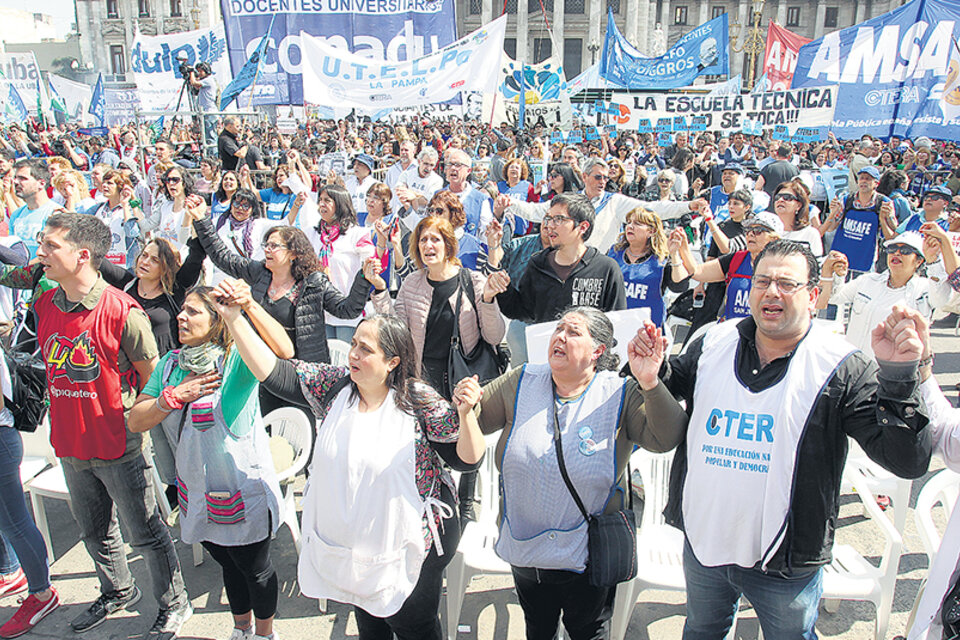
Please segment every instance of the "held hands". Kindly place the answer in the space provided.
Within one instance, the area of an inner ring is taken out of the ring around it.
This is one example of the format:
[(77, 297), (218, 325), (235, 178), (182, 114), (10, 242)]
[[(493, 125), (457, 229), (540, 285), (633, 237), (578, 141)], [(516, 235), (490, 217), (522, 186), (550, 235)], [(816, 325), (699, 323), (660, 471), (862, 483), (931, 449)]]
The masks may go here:
[(917, 325), (915, 316), (909, 313), (903, 305), (897, 304), (893, 308), (891, 313), (886, 320), (873, 329), (871, 337), (871, 344), (877, 359), (891, 362), (902, 363), (916, 362), (920, 360), (924, 348)]
[(483, 291), (483, 301), (486, 303), (492, 303), (495, 297), (508, 289), (510, 282), (510, 277), (506, 271), (497, 271), (490, 274), (486, 281)]
[(189, 195), (185, 200), (186, 214), (194, 221), (200, 220), (206, 217), (208, 208), (206, 203), (201, 196), (195, 195)]
[(363, 264), (362, 271), (365, 278), (377, 291), (382, 291), (387, 288), (387, 284), (381, 276), (381, 264), (379, 258), (372, 257), (365, 260)]
[(503, 238), (503, 226), (496, 218), (488, 223), (485, 229), (485, 233), (488, 247), (499, 247)]
[(671, 257), (676, 256), (682, 247), (686, 239), (686, 235), (680, 228), (674, 228), (671, 232), (668, 238), (668, 251)]
[[(934, 262), (939, 258), (941, 249), (940, 241), (936, 236), (931, 233), (924, 233), (923, 240), (923, 250), (924, 258), (927, 264)], [(932, 223), (925, 223), (928, 225), (939, 228), (938, 224)], [(922, 227), (920, 232), (923, 232)]]
[(833, 276), (845, 277), (848, 269), (848, 260), (845, 254), (838, 251), (830, 251), (823, 265), (822, 272), (822, 277), (826, 279)]
[(892, 201), (889, 200), (880, 205), (880, 214), (887, 220), (891, 222), (895, 222), (895, 210)]
[(498, 195), (494, 202), (493, 213), (497, 219), (502, 219), (503, 215), (512, 202), (509, 196), (505, 195)]
[(293, 208), (297, 210), (304, 205), (307, 199), (306, 192), (299, 192), (295, 198), (293, 204)]
[(225, 278), (214, 290), (214, 296), (218, 298), (224, 305), (237, 306), (245, 310), (249, 308), (254, 302), (249, 284), (243, 280), (237, 279)]
[(835, 197), (830, 203), (830, 211), (831, 217), (834, 221), (838, 221), (842, 218), (843, 206), (839, 198)]
[(480, 401), (483, 394), (483, 390), (478, 380), (478, 376), (475, 375), (470, 377), (461, 379), (454, 387), (453, 396), (453, 400), (459, 414), (462, 415), (472, 410)]
[(659, 372), (664, 359), (667, 346), (667, 339), (663, 336), (662, 331), (653, 324), (647, 320), (628, 344), (627, 353), (630, 370), (643, 390), (651, 390), (657, 386)]

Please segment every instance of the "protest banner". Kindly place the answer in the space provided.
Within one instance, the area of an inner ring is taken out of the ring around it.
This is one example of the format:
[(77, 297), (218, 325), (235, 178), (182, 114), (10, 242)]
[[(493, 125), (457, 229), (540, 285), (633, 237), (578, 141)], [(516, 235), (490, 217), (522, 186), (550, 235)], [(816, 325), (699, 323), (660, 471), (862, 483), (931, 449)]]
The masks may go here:
[[(254, 89), (253, 104), (303, 104), (300, 33), (305, 32), (334, 46), (368, 58), (394, 61), (411, 60), (436, 51), (457, 39), (455, 0), (418, 0), (414, 2), (352, 2), (344, 0), (294, 2), (258, 0), (221, 0), (231, 67), (235, 73), (240, 70), (260, 41), (275, 14), (277, 19), (271, 32), (272, 37)], [(248, 88), (238, 99), (240, 104), (247, 105), (250, 99)]]
[(0, 53), (0, 70), (5, 78), (16, 90), (18, 94), (28, 108), (34, 110), (37, 103), (38, 89), (38, 83), (41, 79), (40, 68), (33, 52), (23, 52), (19, 53)]
[(608, 24), (601, 56), (599, 73), (602, 78), (630, 89), (669, 89), (687, 87), (700, 75), (729, 75), (729, 53), (728, 17), (726, 12), (682, 36), (664, 55), (657, 57), (646, 57), (625, 39), (617, 27), (611, 10), (608, 16)]
[(548, 127), (569, 128), (572, 124), (572, 112), (566, 88), (566, 83), (561, 61), (557, 57), (550, 58), (538, 64), (522, 64), (503, 52), (500, 70), (500, 79), (496, 93), (483, 94), (483, 108), (481, 120), (496, 125), (505, 122), (513, 126), (518, 126), (521, 85), (521, 79), (526, 98), (524, 121), (527, 128), (540, 123)]
[(447, 101), (463, 91), (495, 92), (499, 76), (499, 67), (507, 17), (503, 16), (441, 50), (413, 60), (394, 62), (383, 59), (371, 59), (331, 46), (328, 41), (301, 32), (303, 93), (305, 102), (333, 107), (378, 108), (412, 106)]
[[(209, 28), (157, 36), (145, 36), (137, 31), (130, 54), (130, 67), (140, 95), (141, 108), (148, 111), (173, 109), (184, 81), (179, 70), (179, 59), (184, 59), (191, 67), (200, 62), (208, 63), (220, 88), (225, 88), (232, 78), (226, 48), (224, 25), (220, 23)], [(185, 95), (181, 107), (185, 109), (190, 107), (189, 96)]]
[(804, 45), (810, 42), (810, 39), (791, 32), (770, 20), (766, 41), (766, 45), (761, 72), (766, 79), (765, 91), (782, 91), (790, 88), (800, 49)]
[(423, 105), (415, 107), (405, 107), (392, 109), (386, 117), (389, 122), (394, 123), (424, 120), (441, 120), (453, 117), (463, 118), (466, 110), (463, 104), (455, 104), (448, 102), (443, 103)]
[(135, 112), (140, 106), (137, 89), (116, 89), (108, 87), (104, 89), (104, 119), (103, 124), (108, 126), (121, 125), (135, 121)]
[(947, 80), (956, 39), (960, 36), (960, 3), (943, 0), (914, 0), (891, 11), (849, 28), (833, 32), (801, 48), (792, 82), (794, 88), (838, 84), (839, 90), (836, 111), (831, 128), (838, 138), (855, 139), (865, 134), (886, 138), (893, 135), (912, 139), (924, 135), (939, 139), (960, 140), (960, 95), (943, 90)]
[(847, 193), (849, 189), (850, 175), (850, 170), (845, 167), (836, 168), (822, 167), (820, 171), (827, 197), (828, 203), (838, 196)]
[(720, 130), (726, 132), (742, 131), (745, 122), (760, 123), (762, 127), (772, 129), (778, 125), (786, 126), (791, 133), (798, 128), (815, 128), (829, 125), (833, 118), (837, 91), (837, 87), (814, 87), (807, 89), (734, 96), (711, 97), (698, 95), (641, 93), (629, 94), (614, 93), (610, 101), (619, 105), (620, 114), (613, 119), (620, 129), (639, 130), (641, 118), (654, 121), (684, 116), (692, 123), (691, 117), (699, 117), (707, 130)]

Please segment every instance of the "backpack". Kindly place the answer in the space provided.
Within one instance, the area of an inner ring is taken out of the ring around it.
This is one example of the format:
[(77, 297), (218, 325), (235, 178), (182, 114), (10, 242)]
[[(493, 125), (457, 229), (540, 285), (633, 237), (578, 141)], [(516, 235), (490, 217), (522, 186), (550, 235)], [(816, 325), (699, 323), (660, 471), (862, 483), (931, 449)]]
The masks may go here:
[(12, 385), (11, 402), (7, 405), (13, 415), (15, 428), (20, 431), (34, 432), (49, 410), (49, 401), (47, 390), (45, 364), (39, 352), (33, 353), (11, 348), (3, 350), (5, 363), (9, 371)]

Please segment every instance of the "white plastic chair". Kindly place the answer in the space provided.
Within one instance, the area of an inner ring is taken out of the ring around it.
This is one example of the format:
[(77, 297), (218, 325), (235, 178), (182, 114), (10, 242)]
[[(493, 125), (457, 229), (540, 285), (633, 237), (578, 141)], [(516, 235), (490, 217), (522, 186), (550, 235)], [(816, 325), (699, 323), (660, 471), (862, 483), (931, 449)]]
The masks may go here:
[(893, 514), (895, 527), (902, 535), (905, 529), (912, 486), (912, 480), (900, 478), (871, 460), (855, 440), (849, 439), (849, 451), (842, 478), (841, 491), (845, 493), (853, 490), (852, 474), (858, 474), (865, 480), (866, 484), (874, 495), (885, 495), (890, 497), (892, 501), (891, 509)]
[(311, 424), (306, 414), (301, 409), (290, 407), (282, 407), (269, 413), (264, 419), (272, 438), (282, 438), (290, 444), (294, 452), (294, 459), (286, 469), (275, 469), (283, 493), (284, 507), (284, 524), (288, 526), (298, 553), (301, 549), (301, 536), (294, 495), (293, 480), (305, 467), (309, 459), (311, 444)]
[[(902, 547), (902, 535), (876, 503), (876, 498), (869, 485), (868, 475), (859, 470), (849, 474), (849, 480), (869, 517), (879, 528), (886, 542), (879, 567), (875, 566), (850, 545), (835, 544), (833, 550), (834, 561), (824, 568), (822, 599), (827, 600), (852, 600), (872, 602), (876, 606), (875, 638), (881, 640), (885, 638), (893, 602), (894, 590)], [(857, 465), (856, 461), (847, 463)]]
[(46, 414), (34, 432), (20, 432), (23, 445), (23, 455), (20, 467), (21, 484), (25, 484), (38, 475), (48, 467), (59, 464), (59, 459), (57, 458), (50, 442), (50, 435), (49, 414)]
[(463, 532), (456, 553), (446, 570), (447, 578), (446, 608), (447, 612), (447, 637), (451, 640), (456, 640), (458, 626), (465, 592), (472, 578), (478, 575), (512, 575), (511, 567), (496, 555), (494, 547), (498, 534), (497, 516), (499, 511), (499, 474), (495, 462), (495, 449), (500, 436), (499, 432), (486, 436), (486, 452), (483, 464), (478, 471), (477, 483), (480, 494), (480, 514), (477, 522), (468, 522)]
[(945, 512), (945, 521), (949, 521), (960, 493), (960, 474), (949, 469), (943, 469), (934, 475), (925, 483), (918, 496), (914, 513), (915, 521), (928, 558), (931, 564), (940, 546), (942, 534), (933, 521), (932, 513), (937, 504), (941, 504)]
[(348, 364), (350, 344), (338, 339), (330, 339), (327, 341), (330, 360), (330, 364), (337, 366), (344, 366)]

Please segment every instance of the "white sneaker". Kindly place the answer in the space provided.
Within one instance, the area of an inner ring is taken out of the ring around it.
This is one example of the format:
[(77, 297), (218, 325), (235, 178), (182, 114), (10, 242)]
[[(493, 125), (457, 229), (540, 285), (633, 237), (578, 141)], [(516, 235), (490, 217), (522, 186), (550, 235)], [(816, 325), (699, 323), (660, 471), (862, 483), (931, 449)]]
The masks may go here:
[(252, 626), (246, 629), (242, 629), (234, 628), (231, 635), (227, 640), (252, 640), (254, 636), (254, 627)]
[(272, 634), (268, 636), (256, 635), (252, 635), (252, 640), (281, 640), (278, 634), (275, 629)]

